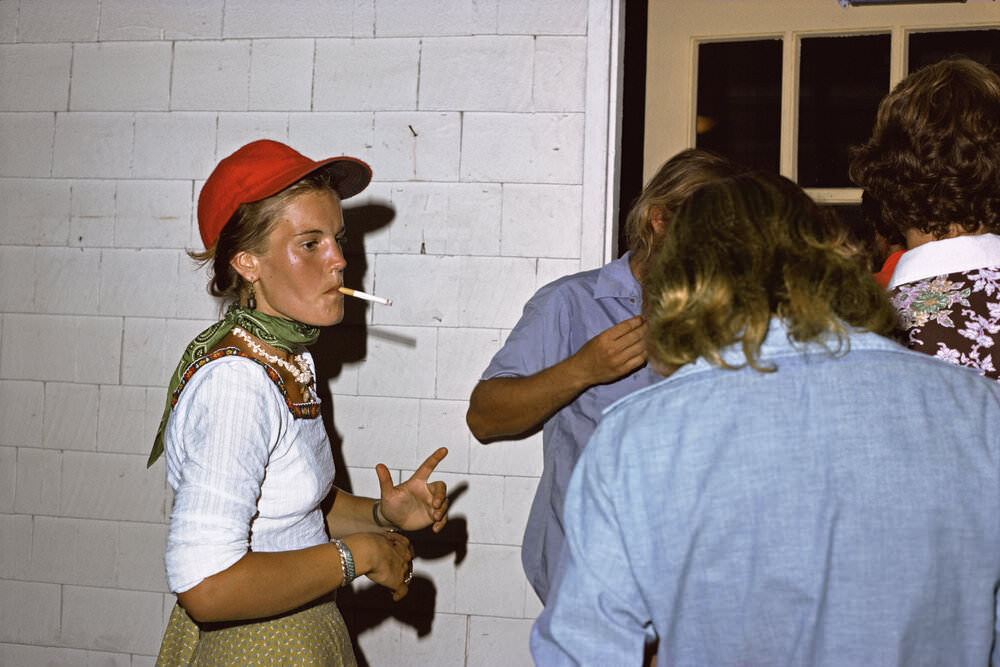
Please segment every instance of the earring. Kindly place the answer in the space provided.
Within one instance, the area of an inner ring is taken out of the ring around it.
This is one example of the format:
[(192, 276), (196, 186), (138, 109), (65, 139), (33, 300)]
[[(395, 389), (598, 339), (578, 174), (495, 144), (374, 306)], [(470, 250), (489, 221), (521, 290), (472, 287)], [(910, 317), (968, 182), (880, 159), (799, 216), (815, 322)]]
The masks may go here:
[(247, 307), (252, 310), (255, 310), (257, 307), (255, 291), (253, 283), (249, 283), (249, 293), (247, 303)]

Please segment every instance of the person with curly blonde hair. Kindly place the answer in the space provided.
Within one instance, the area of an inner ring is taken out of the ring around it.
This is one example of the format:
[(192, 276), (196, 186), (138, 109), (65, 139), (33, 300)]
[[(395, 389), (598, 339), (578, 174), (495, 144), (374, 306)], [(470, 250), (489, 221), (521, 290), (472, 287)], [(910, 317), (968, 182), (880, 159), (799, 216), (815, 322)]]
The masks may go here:
[(871, 139), (852, 150), (851, 178), (881, 204), (881, 217), (904, 235), (907, 249), (896, 265), (888, 284), (893, 302), (900, 315), (898, 340), (909, 347), (974, 370), (999, 380), (1000, 326), (1000, 77), (988, 67), (963, 57), (939, 62), (908, 75), (880, 104)]
[(649, 362), (671, 373), (667, 379), (618, 401), (606, 411), (573, 472), (564, 507), (565, 543), (548, 603), (532, 630), (531, 649), (538, 665), (641, 664), (644, 646), (658, 644), (658, 662), (675, 665), (731, 665), (990, 664), (1000, 657), (995, 626), (1000, 568), (1000, 385), (903, 347), (885, 337), (896, 316), (886, 294), (856, 259), (859, 253), (835, 217), (820, 208), (798, 186), (780, 176), (752, 173), (705, 184), (679, 209), (649, 264), (645, 288)]
[(666, 238), (659, 258), (650, 264), (645, 311), (649, 327), (648, 346), (653, 362), (670, 369), (704, 359), (723, 368), (736, 368), (723, 355), (727, 347), (739, 344), (741, 361), (760, 371), (774, 371), (759, 357), (774, 318), (782, 323), (789, 337), (802, 344), (832, 337), (838, 350), (846, 345), (850, 326), (886, 335), (891, 331), (896, 317), (886, 296), (859, 264), (861, 249), (852, 244), (847, 229), (839, 225), (829, 210), (821, 209), (790, 180), (761, 174), (710, 190), (699, 197), (698, 224), (678, 225)]
[(528, 518), (522, 546), (522, 561), (527, 578), (544, 604), (562, 545), (562, 502), (572, 469), (605, 407), (621, 397), (661, 379), (646, 363), (640, 282), (648, 259), (661, 240), (675, 210), (692, 191), (710, 180), (736, 173), (740, 168), (721, 155), (699, 149), (686, 149), (666, 161), (646, 185), (630, 211), (626, 225), (629, 252), (599, 268), (568, 275), (542, 287), (525, 305), (523, 314), (473, 390), (466, 418), (472, 434), (483, 443), (517, 438), (542, 428), (543, 471)]

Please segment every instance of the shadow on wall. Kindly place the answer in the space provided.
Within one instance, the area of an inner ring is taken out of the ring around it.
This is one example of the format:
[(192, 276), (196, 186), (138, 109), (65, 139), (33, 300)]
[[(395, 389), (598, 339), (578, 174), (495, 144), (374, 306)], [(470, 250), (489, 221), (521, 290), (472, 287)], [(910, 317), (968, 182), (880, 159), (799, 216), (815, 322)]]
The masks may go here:
[[(354, 491), (343, 455), (343, 439), (335, 425), (335, 408), (328, 381), (340, 375), (345, 364), (360, 362), (367, 355), (367, 310), (373, 304), (357, 299), (345, 299), (344, 318), (340, 325), (323, 329), (318, 341), (311, 348), (317, 371), (317, 390), (322, 401), (322, 416), (329, 436), (336, 469), (335, 486), (349, 492)], [(361, 653), (358, 641), (358, 636), (392, 618), (414, 628), (420, 637), (430, 634), (436, 605), (436, 588), (431, 580), (417, 576), (411, 583), (408, 595), (399, 602), (393, 602), (389, 589), (375, 585), (344, 589), (338, 592), (337, 600), (354, 646), (359, 667), (368, 667), (369, 663)], [(361, 288), (368, 269), (364, 240), (365, 236), (390, 224), (396, 212), (384, 205), (371, 204), (344, 209), (344, 223), (348, 234), (343, 250), (348, 262), (343, 276), (345, 285)], [(440, 559), (454, 555), (455, 566), (463, 561), (467, 551), (468, 536), (466, 519), (454, 516), (441, 533), (435, 534), (429, 529), (406, 535), (411, 540), (417, 559)], [(452, 509), (466, 487), (462, 485), (450, 490), (449, 497)]]
[[(322, 402), (322, 415), (331, 444), (336, 471), (334, 485), (348, 492), (354, 492), (343, 455), (343, 440), (335, 426), (333, 401), (329, 388), (329, 381), (340, 375), (345, 364), (359, 362), (367, 356), (367, 309), (373, 305), (366, 301), (344, 297), (344, 316), (340, 325), (324, 328), (318, 341), (310, 347), (317, 370), (317, 390)], [(348, 262), (343, 275), (344, 285), (361, 288), (368, 269), (367, 258), (365, 251), (365, 236), (387, 226), (395, 216), (395, 211), (384, 205), (373, 204), (343, 209), (344, 226), (348, 236), (342, 250)]]
[[(390, 618), (414, 628), (419, 638), (431, 634), (436, 607), (436, 587), (430, 579), (415, 575), (410, 584), (408, 595), (399, 602), (393, 602), (389, 589), (372, 584), (367, 586), (344, 589), (338, 592), (337, 603), (343, 616), (355, 651), (358, 667), (371, 667), (361, 650), (358, 641), (360, 635), (380, 625)], [(429, 560), (453, 557), (455, 567), (465, 559), (468, 539), (466, 519), (462, 517), (450, 518), (442, 532), (435, 534), (429, 529), (415, 533), (406, 533), (412, 543), (416, 559)], [(463, 494), (466, 489), (464, 485), (448, 493), (452, 508), (457, 498)]]

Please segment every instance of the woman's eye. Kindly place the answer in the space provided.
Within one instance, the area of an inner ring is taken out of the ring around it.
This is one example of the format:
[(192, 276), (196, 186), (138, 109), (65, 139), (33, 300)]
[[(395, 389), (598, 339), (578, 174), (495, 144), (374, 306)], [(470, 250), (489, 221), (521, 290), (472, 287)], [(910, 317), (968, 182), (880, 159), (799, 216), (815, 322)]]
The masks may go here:
[(304, 243), (302, 247), (306, 249), (307, 250), (311, 250), (315, 249), (318, 245), (318, 241), (312, 240), (314, 241), (308, 241)]

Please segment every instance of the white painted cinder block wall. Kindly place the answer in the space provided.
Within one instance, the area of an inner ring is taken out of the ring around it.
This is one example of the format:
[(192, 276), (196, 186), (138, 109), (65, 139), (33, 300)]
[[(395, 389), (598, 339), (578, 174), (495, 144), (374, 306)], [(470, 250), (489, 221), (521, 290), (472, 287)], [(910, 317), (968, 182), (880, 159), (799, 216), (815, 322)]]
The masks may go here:
[(335, 335), (320, 340), (332, 357), (344, 357), (329, 378), (333, 407), (332, 430), (355, 492), (375, 494), (377, 461), (404, 477), (438, 444), (452, 450), (438, 476), (463, 492), (453, 505), (451, 542), (437, 544), (415, 563), (426, 594), (398, 608), (356, 583), (357, 602), (345, 612), (358, 621), (358, 648), (368, 665), (530, 665), (526, 636), (540, 607), (521, 571), (518, 546), (541, 464), (540, 438), (485, 447), (473, 441), (463, 422), (468, 393), (534, 290), (557, 276), (602, 263), (605, 254), (603, 201), (611, 0), (0, 0), (0, 665), (152, 665), (173, 599), (165, 587), (162, 554), (171, 501), (162, 463), (146, 471), (145, 458), (162, 408), (167, 378), (188, 339), (217, 317), (218, 309), (183, 249), (199, 247), (193, 208), (201, 185), (216, 161), (255, 137), (282, 139), (314, 158), (350, 153), (371, 162), (376, 179), (364, 195), (347, 203), (362, 218), (377, 210), (392, 221), (352, 240), (358, 285), (393, 298), (395, 305), (356, 311), (351, 349), (341, 356)]

